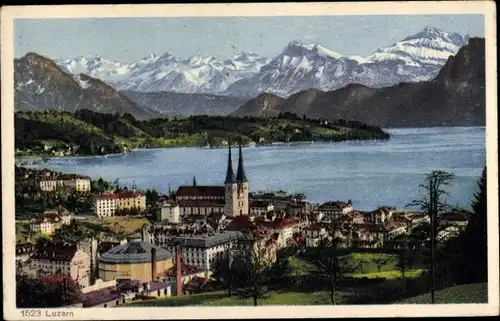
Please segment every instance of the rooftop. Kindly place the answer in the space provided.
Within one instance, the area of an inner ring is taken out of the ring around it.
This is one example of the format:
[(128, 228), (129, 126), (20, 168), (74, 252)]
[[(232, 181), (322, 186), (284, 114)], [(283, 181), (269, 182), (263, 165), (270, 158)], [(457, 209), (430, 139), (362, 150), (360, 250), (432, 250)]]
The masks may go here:
[(342, 201), (331, 201), (321, 204), (318, 208), (319, 210), (326, 209), (343, 209), (353, 205), (350, 204)]
[(167, 245), (174, 246), (178, 244), (182, 247), (208, 248), (229, 242), (233, 240), (237, 240), (243, 237), (242, 233), (237, 231), (225, 231), (223, 232), (210, 234), (192, 235), (184, 235), (172, 236), (167, 239)]
[(65, 244), (57, 243), (59, 244), (51, 243), (45, 246), (38, 249), (33, 255), (30, 259), (50, 260), (57, 261), (71, 261), (77, 251), (77, 246), (73, 244)]
[(187, 185), (179, 187), (176, 193), (176, 197), (184, 197), (188, 196), (195, 197), (225, 197), (225, 190), (224, 186), (196, 186)]
[(160, 247), (155, 246), (150, 243), (139, 241), (141, 242), (130, 242), (113, 247), (101, 255), (100, 261), (104, 263), (113, 264), (130, 264), (147, 263), (151, 262), (152, 258), (151, 249), (156, 248), (156, 260), (158, 261), (170, 259), (174, 256), (171, 253)]
[[(196, 266), (192, 266), (184, 264), (181, 264), (181, 272), (183, 276), (201, 273), (202, 272), (204, 272), (204, 270)], [(175, 277), (176, 275), (176, 266), (174, 263), (174, 266), (167, 270), (166, 275), (171, 277)]]
[(144, 193), (133, 191), (120, 191), (122, 192), (104, 194), (98, 195), (95, 196), (95, 199), (119, 199), (134, 198), (144, 196)]

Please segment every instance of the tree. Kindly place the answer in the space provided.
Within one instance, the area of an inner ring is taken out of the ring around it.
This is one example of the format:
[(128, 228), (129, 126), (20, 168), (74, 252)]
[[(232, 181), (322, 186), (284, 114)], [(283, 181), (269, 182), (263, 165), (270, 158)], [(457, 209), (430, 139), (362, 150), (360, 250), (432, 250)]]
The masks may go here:
[(395, 268), (399, 271), (401, 272), (402, 278), (406, 289), (406, 272), (407, 272), (412, 268), (414, 259), (413, 253), (410, 250), (408, 246), (408, 242), (404, 242), (401, 247), (397, 252), (395, 256), (396, 256), (396, 264)]
[(254, 306), (258, 306), (258, 300), (263, 299), (268, 297), (267, 293), (272, 290), (277, 288), (276, 283), (274, 278), (279, 274), (280, 267), (283, 266), (281, 262), (277, 263), (272, 260), (273, 253), (271, 244), (257, 239), (250, 247), (250, 249), (246, 250), (242, 253), (235, 255), (233, 263), (235, 271), (235, 286), (234, 293), (242, 298), (252, 298)]
[(306, 259), (312, 266), (311, 274), (317, 277), (319, 282), (324, 282), (328, 288), (332, 305), (337, 305), (337, 293), (338, 281), (348, 273), (354, 272), (359, 266), (359, 264), (350, 263), (345, 251), (339, 247), (339, 240), (333, 238), (331, 239), (324, 239), (317, 248), (314, 248), (306, 254)]
[(386, 265), (391, 261), (392, 257), (389, 255), (381, 254), (381, 255), (374, 257), (371, 259), (372, 261), (377, 267), (379, 273), (381, 272), (381, 268)]
[(212, 277), (220, 283), (223, 287), (227, 289), (228, 293), (228, 297), (232, 297), (232, 290), (235, 282), (236, 272), (235, 267), (233, 264), (233, 259), (230, 254), (230, 252), (225, 252), (220, 256), (215, 259), (212, 264)]
[(82, 302), (85, 298), (78, 286), (72, 279), (62, 275), (51, 275), (49, 276), (43, 276), (39, 278), (31, 278), (27, 276), (18, 276), (16, 282), (16, 305), (20, 308), (45, 308), (66, 306), (67, 305)]
[(454, 178), (454, 174), (447, 172), (438, 170), (426, 175), (425, 183), (419, 185), (422, 192), (421, 198), (414, 200), (407, 205), (407, 207), (418, 207), (429, 216), (430, 220), (431, 262), (430, 266), (431, 280), (431, 303), (435, 304), (436, 277), (435, 273), (436, 263), (436, 252), (437, 230), (439, 223), (440, 214), (441, 214), (451, 209), (450, 205), (448, 205), (446, 199), (449, 195), (445, 188), (450, 185)]

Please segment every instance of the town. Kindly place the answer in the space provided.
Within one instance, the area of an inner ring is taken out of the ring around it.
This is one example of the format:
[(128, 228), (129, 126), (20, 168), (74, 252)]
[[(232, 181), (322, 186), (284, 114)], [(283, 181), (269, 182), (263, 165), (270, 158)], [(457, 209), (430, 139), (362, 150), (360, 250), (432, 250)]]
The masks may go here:
[[(195, 176), (191, 185), (182, 185), (165, 196), (151, 190), (141, 191), (134, 186), (121, 188), (118, 182), (92, 181), (90, 177), (22, 167), (16, 167), (16, 232), (19, 236), (16, 246), (16, 272), (18, 279), (18, 291), (30, 291), (30, 279), (56, 288), (53, 306), (113, 307), (162, 298), (167, 300), (176, 297), (224, 290), (227, 286), (227, 278), (222, 274), (224, 259), (247, 255), (264, 257), (269, 266), (276, 266), (284, 252), (290, 264), (304, 261), (304, 253), (322, 247), (325, 241), (334, 240), (338, 248), (365, 258), (352, 263), (351, 269), (345, 269), (345, 279), (365, 280), (367, 285), (384, 278), (381, 268), (403, 252), (417, 252), (429, 239), (422, 236), (430, 221), (426, 213), (414, 210), (398, 210), (388, 205), (375, 208), (371, 211), (359, 211), (350, 200), (338, 200), (315, 204), (302, 194), (290, 194), (285, 191), (250, 192), (251, 178), (246, 175), (242, 150), (240, 142), (236, 172), (233, 168), (231, 144), (229, 145), (226, 175), (218, 186), (199, 185)], [(444, 241), (459, 236), (467, 227), (471, 217), (470, 212), (453, 210), (440, 216), (438, 239)], [(401, 264), (400, 259), (393, 268), (404, 276), (423, 274), (427, 268), (416, 268), (416, 263)], [(369, 278), (363, 270), (363, 264), (377, 266), (379, 275)], [(255, 305), (260, 297), (248, 289), (246, 297), (253, 297)], [(21, 301), (34, 297), (23, 293)], [(407, 256), (401, 261), (409, 262)]]

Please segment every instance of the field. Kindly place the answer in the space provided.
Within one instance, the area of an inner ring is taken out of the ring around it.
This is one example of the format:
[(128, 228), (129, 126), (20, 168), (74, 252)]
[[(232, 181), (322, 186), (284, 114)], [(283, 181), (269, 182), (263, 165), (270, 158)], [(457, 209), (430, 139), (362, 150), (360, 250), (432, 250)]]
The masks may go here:
[(112, 231), (116, 233), (122, 231), (126, 234), (131, 234), (138, 231), (143, 225), (149, 222), (147, 218), (141, 217), (120, 217), (117, 216), (113, 217), (109, 217), (103, 219), (104, 226), (108, 227)]
[[(228, 298), (226, 292), (212, 292), (214, 293), (197, 294), (180, 297), (175, 297), (132, 303), (127, 306), (134, 307), (158, 307), (181, 306), (253, 306), (253, 299), (241, 299), (235, 296)], [(327, 292), (302, 293), (300, 292), (270, 292), (268, 298), (259, 300), (258, 305), (331, 305)]]
[[(478, 283), (476, 284), (470, 284), (457, 286), (438, 291), (436, 293), (436, 303), (441, 304), (449, 304), (472, 303), (488, 303), (487, 283)], [(399, 301), (394, 303), (401, 304), (426, 304), (431, 303), (431, 296), (430, 293)]]
[[(357, 265), (361, 263), (353, 273), (349, 274), (354, 277), (381, 278), (393, 279), (402, 277), (401, 272), (396, 269), (396, 259), (386, 254), (380, 253), (353, 253), (349, 255), (349, 264), (353, 265)], [(290, 264), (292, 267), (295, 275), (303, 275), (308, 274), (311, 267), (310, 264), (303, 259), (295, 257), (290, 258)], [(388, 263), (381, 267), (380, 272), (378, 270), (377, 265), (371, 260), (383, 257), (389, 258)], [(421, 274), (423, 270), (417, 267), (406, 272), (405, 271), (405, 276), (410, 277), (415, 277)]]

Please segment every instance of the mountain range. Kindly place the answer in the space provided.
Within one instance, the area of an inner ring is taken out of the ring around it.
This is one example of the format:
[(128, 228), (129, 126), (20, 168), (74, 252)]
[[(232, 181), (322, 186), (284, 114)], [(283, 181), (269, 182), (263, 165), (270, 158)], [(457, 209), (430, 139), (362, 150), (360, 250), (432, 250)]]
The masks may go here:
[(353, 119), (383, 127), (469, 126), (485, 126), (485, 44), (483, 38), (470, 38), (468, 44), (462, 47), (455, 56), (449, 57), (445, 64), (434, 78), (429, 81), (413, 83), (400, 83), (396, 85), (380, 88), (373, 88), (358, 84), (350, 84), (340, 89), (329, 91), (323, 91), (316, 89), (305, 90), (294, 94), (286, 99), (270, 93), (264, 93), (246, 103), (233, 113), (234, 116), (275, 116), (281, 113), (288, 112), (313, 118), (336, 118)]
[(264, 92), (269, 92), (285, 97), (302, 90), (313, 88), (324, 90), (335, 90), (353, 82), (372, 87), (390, 86), (402, 82), (426, 81), (435, 77), (450, 55), (456, 54), (460, 47), (467, 43), (469, 36), (445, 32), (435, 28), (427, 27), (420, 32), (395, 43), (391, 46), (379, 48), (367, 57), (343, 55), (318, 44), (306, 44), (295, 41), (291, 41), (280, 54), (273, 58), (262, 57), (255, 53), (239, 53), (230, 59), (218, 60), (213, 57), (194, 56), (189, 58), (178, 58), (169, 53), (158, 56), (154, 54), (135, 62), (125, 63), (108, 60), (100, 56), (70, 58), (55, 61), (62, 69), (73, 74), (83, 73), (103, 80), (119, 90), (126, 90), (144, 92), (158, 92), (162, 91), (192, 93), (218, 94), (250, 98)]
[[(212, 57), (204, 58), (198, 56), (180, 60), (167, 53), (161, 56), (152, 55), (135, 63), (127, 64), (110, 61), (98, 56), (54, 61), (35, 52), (14, 60), (15, 80), (15, 110), (63, 110), (72, 112), (81, 108), (106, 113), (130, 113), (138, 119), (147, 119), (164, 115), (173, 116), (186, 116), (199, 114), (244, 116), (275, 115), (286, 111), (314, 118), (324, 117), (356, 120), (384, 127), (403, 126), (484, 125), (485, 102), (484, 93), (485, 48), (483, 39), (443, 32), (432, 28), (427, 28), (418, 34), (408, 37), (392, 46), (379, 49), (368, 57), (344, 56), (319, 45), (308, 45), (291, 41), (282, 53), (272, 59), (260, 57), (256, 54), (239, 54), (229, 60), (219, 61)], [(192, 75), (203, 75), (203, 80)]]

